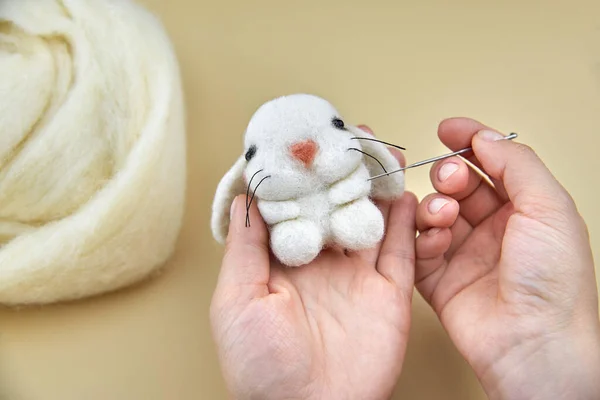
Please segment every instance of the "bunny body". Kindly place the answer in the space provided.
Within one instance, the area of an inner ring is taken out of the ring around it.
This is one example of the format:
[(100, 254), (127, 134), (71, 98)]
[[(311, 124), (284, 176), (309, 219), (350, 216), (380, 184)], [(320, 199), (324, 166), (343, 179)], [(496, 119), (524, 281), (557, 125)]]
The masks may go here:
[(332, 244), (355, 250), (372, 247), (380, 240), (383, 234), (384, 224), (380, 211), (368, 198), (371, 188), (368, 170), (362, 162), (349, 176), (328, 187), (322, 187), (297, 199), (282, 202), (278, 201), (259, 200), (258, 205), (261, 215), (270, 228), (272, 250), (279, 260), (290, 266), (299, 266), (307, 263), (316, 257), (325, 245)]
[(278, 98), (262, 105), (252, 117), (245, 134), (245, 152), (221, 180), (214, 199), (212, 227), (215, 238), (223, 244), (227, 233), (229, 222), (229, 207), (235, 195), (248, 192), (254, 193), (260, 213), (270, 231), (270, 243), (273, 254), (285, 265), (294, 267), (303, 265), (313, 260), (325, 245), (337, 245), (349, 250), (359, 250), (374, 247), (384, 234), (384, 222), (382, 214), (369, 197), (391, 199), (402, 194), (404, 181), (401, 173), (370, 182), (369, 177), (384, 171), (399, 168), (398, 162), (382, 144), (369, 140), (372, 136), (353, 126), (345, 124), (334, 107), (326, 101), (316, 96), (300, 94)]

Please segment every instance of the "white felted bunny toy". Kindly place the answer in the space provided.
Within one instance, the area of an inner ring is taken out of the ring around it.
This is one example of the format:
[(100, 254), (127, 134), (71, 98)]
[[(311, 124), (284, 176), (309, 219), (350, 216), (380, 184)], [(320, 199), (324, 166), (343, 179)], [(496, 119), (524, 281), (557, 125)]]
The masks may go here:
[(246, 194), (256, 198), (259, 211), (270, 231), (270, 246), (274, 255), (286, 266), (297, 267), (311, 262), (326, 245), (337, 245), (352, 251), (372, 248), (382, 239), (384, 232), (384, 220), (380, 211), (369, 198), (388, 200), (402, 195), (404, 188), (404, 177), (402, 172), (369, 182), (369, 177), (400, 168), (399, 163), (383, 144), (359, 128), (345, 123), (335, 108), (327, 101), (314, 95), (296, 94), (274, 99), (261, 106), (252, 117), (245, 134), (245, 152), (219, 182), (213, 204), (212, 229), (215, 239), (223, 245), (228, 233), (231, 203), (238, 194)]

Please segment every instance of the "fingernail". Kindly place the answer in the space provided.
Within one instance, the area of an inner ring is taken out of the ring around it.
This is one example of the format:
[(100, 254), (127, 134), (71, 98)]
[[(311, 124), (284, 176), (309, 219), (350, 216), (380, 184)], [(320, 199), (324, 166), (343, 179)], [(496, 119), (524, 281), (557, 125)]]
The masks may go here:
[(237, 206), (238, 200), (237, 196), (236, 198), (235, 197), (230, 208), (230, 220), (234, 219), (233, 218), (234, 213)]
[(479, 137), (480, 137), (485, 141), (490, 142), (500, 140), (504, 138), (504, 136), (497, 132), (489, 130), (483, 130), (478, 132)]
[(428, 207), (428, 211), (432, 214), (437, 214), (445, 205), (449, 203), (449, 201), (443, 198), (435, 198), (429, 202)]
[(441, 231), (441, 228), (432, 228), (427, 231), (427, 235), (429, 236), (433, 236)]
[(442, 182), (446, 180), (454, 173), (459, 169), (459, 166), (455, 163), (447, 163), (443, 165), (442, 165), (438, 172), (438, 180)]

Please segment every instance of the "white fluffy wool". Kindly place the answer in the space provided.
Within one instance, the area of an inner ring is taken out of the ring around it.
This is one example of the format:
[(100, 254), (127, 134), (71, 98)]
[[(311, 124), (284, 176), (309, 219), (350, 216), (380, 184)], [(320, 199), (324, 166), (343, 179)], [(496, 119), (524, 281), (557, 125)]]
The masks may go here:
[[(235, 196), (245, 193), (250, 182), (250, 191), (255, 193), (260, 214), (270, 228), (270, 246), (274, 254), (284, 265), (295, 267), (310, 263), (326, 245), (338, 245), (350, 250), (359, 250), (373, 247), (381, 240), (384, 233), (384, 221), (381, 213), (370, 198), (391, 199), (400, 196), (405, 188), (403, 172), (369, 182), (368, 177), (384, 172), (380, 164), (372, 158), (361, 154), (360, 150), (378, 159), (388, 171), (400, 168), (398, 162), (383, 144), (374, 141), (352, 139), (357, 137), (373, 138), (370, 134), (344, 122), (343, 128), (335, 124), (343, 121), (338, 112), (329, 102), (317, 96), (305, 94), (295, 94), (274, 99), (261, 106), (252, 117), (245, 134), (245, 152), (222, 179), (217, 188), (213, 204), (212, 231), (217, 242), (224, 243), (229, 227), (229, 208)], [(305, 149), (294, 157), (294, 150), (300, 146)], [(307, 159), (301, 158), (306, 154), (313, 155)]]
[(159, 22), (145, 10), (127, 0), (10, 0), (0, 2), (0, 301), (9, 305), (39, 304), (70, 300), (100, 294), (127, 286), (147, 276), (163, 264), (173, 251), (182, 220), (185, 185), (185, 139), (183, 99), (177, 62), (169, 40)]

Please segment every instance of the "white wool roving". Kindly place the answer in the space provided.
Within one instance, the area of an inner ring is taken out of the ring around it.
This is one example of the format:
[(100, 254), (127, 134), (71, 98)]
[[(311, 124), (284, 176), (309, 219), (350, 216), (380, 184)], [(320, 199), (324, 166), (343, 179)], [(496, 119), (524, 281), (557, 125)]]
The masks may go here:
[(260, 213), (270, 231), (270, 245), (273, 253), (285, 266), (296, 267), (310, 263), (326, 245), (338, 245), (350, 250), (359, 250), (373, 247), (382, 239), (384, 232), (384, 218), (370, 198), (389, 200), (402, 195), (404, 188), (404, 176), (401, 172), (371, 181), (367, 180), (372, 176), (399, 168), (399, 163), (383, 144), (373, 140), (373, 136), (345, 122), (331, 104), (318, 96), (306, 94), (296, 94), (277, 98), (262, 105), (252, 117), (246, 131), (244, 153), (219, 182), (213, 203), (212, 230), (215, 240), (224, 244), (229, 226), (229, 209), (235, 196), (249, 192), (254, 195)]
[(180, 228), (184, 206), (186, 171), (184, 107), (177, 61), (168, 38), (161, 25), (150, 13), (128, 0), (0, 0), (0, 303), (11, 305), (41, 304), (77, 299), (116, 290), (142, 279), (162, 265), (172, 253)]

